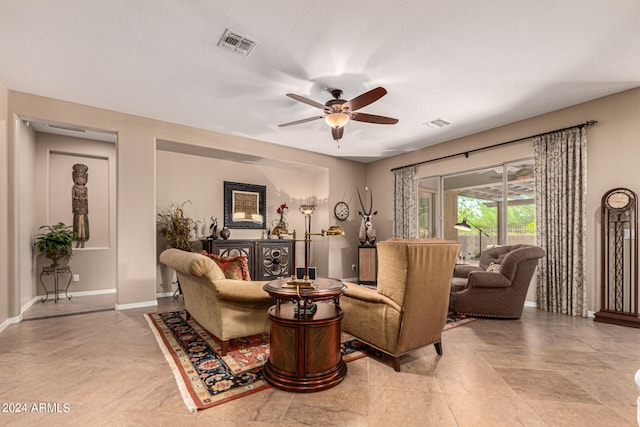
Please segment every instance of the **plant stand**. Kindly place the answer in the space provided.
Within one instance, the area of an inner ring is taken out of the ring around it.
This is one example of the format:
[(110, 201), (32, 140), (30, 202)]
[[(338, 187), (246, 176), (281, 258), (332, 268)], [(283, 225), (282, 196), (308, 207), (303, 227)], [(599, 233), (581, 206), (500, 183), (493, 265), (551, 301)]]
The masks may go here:
[[(69, 296), (67, 292), (73, 276), (72, 272), (69, 266), (59, 266), (51, 265), (53, 266), (43, 267), (43, 268), (39, 278), (42, 285), (46, 293), (45, 297), (41, 299), (43, 303), (48, 300), (49, 294), (54, 294), (54, 303), (58, 302), (59, 296), (59, 277), (62, 273), (62, 275), (68, 274), (69, 278), (66, 286), (64, 291), (66, 297), (70, 300), (73, 296)], [(54, 291), (49, 291), (45, 285), (43, 279), (46, 276), (53, 276), (54, 282)]]
[(180, 295), (182, 295), (181, 285), (180, 284), (179, 279), (176, 279), (177, 288), (174, 292), (173, 295), (173, 299), (178, 299)]

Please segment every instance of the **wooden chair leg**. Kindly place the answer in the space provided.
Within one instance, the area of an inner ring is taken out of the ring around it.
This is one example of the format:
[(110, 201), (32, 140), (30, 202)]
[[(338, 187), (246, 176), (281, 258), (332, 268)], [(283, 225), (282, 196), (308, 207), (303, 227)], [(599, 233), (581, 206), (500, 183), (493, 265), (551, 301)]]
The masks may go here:
[(189, 312), (187, 310), (186, 313), (186, 319), (187, 321), (191, 319), (191, 316)]
[(227, 354), (229, 347), (229, 340), (222, 340), (221, 342), (221, 346), (222, 348), (221, 350), (222, 354), (220, 355), (224, 356)]
[(400, 358), (398, 357), (392, 357), (392, 365), (393, 369), (397, 372), (400, 372)]
[(435, 348), (438, 355), (441, 356), (443, 355), (442, 343), (441, 342), (438, 342), (434, 343)]

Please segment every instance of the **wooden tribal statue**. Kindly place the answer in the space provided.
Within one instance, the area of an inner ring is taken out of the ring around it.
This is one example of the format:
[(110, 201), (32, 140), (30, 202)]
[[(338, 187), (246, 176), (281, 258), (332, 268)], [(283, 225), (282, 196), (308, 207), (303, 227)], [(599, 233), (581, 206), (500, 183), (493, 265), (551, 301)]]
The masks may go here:
[(86, 186), (88, 179), (88, 167), (83, 164), (73, 164), (73, 169), (72, 176), (74, 183), (72, 190), (73, 229), (76, 234), (76, 248), (83, 248), (85, 243), (89, 238), (88, 200), (88, 190)]

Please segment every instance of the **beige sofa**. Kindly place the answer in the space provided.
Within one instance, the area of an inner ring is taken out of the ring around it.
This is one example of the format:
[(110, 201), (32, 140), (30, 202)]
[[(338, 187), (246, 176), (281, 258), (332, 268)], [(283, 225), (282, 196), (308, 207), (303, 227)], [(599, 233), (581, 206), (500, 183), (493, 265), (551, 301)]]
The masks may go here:
[(346, 282), (348, 288), (340, 301), (345, 314), (342, 322), (343, 330), (348, 333), (392, 356), (392, 364), (395, 371), (400, 371), (400, 356), (433, 343), (438, 354), (442, 356), (441, 334), (447, 318), (450, 285), (453, 269), (460, 247), (460, 243), (439, 239), (392, 239), (377, 243), (378, 268), (377, 290)]
[(201, 254), (174, 249), (168, 249), (160, 254), (160, 262), (174, 269), (177, 275), (184, 298), (185, 306), (188, 314), (213, 335), (221, 343), (223, 356), (228, 350), (229, 340), (257, 334), (270, 332), (270, 323), (268, 317), (268, 309), (275, 302), (263, 289), (265, 281), (247, 281), (226, 279), (224, 273), (214, 261)]

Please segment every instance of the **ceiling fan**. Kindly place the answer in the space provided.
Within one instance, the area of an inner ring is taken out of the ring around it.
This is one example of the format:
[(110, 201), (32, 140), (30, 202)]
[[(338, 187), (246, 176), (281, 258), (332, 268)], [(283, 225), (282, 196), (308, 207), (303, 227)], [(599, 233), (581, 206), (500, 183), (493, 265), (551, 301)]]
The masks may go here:
[(343, 92), (339, 89), (330, 89), (329, 91), (334, 98), (323, 104), (295, 94), (289, 93), (285, 95), (298, 101), (323, 110), (325, 114), (321, 116), (317, 116), (278, 125), (281, 127), (285, 127), (304, 123), (320, 119), (324, 119), (327, 124), (331, 127), (333, 139), (337, 142), (342, 138), (344, 130), (344, 126), (351, 120), (370, 123), (381, 124), (394, 124), (398, 123), (398, 119), (382, 116), (358, 112), (356, 111), (376, 101), (388, 93), (383, 87), (378, 87), (347, 101), (341, 98)]

